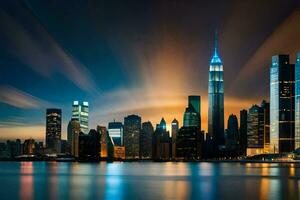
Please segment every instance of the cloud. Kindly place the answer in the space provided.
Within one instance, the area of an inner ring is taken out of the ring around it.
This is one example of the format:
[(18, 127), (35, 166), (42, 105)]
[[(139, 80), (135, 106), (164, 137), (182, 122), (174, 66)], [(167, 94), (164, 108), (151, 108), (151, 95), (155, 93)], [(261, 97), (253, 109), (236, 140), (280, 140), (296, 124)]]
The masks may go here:
[(9, 86), (0, 86), (0, 102), (3, 103), (19, 108), (26, 109), (36, 109), (44, 107), (48, 105), (49, 105), (49, 103), (45, 101), (33, 96), (29, 94), (19, 90), (13, 87)]
[(57, 72), (63, 75), (80, 88), (85, 91), (92, 92), (96, 91), (94, 82), (86, 66), (74, 58), (61, 47), (47, 31), (43, 26), (32, 14), (32, 13), (22, 7), (17, 7), (21, 16), (30, 21), (29, 25), (25, 23), (20, 23), (5, 11), (0, 9), (0, 27), (1, 31), (0, 36), (5, 38), (5, 42), (11, 54), (12, 54), (27, 66), (29, 67), (39, 74), (46, 77), (51, 77)]
[(296, 52), (300, 50), (300, 43), (299, 39), (300, 31), (300, 9), (297, 9), (278, 26), (275, 31), (271, 34), (255, 52), (242, 68), (239, 73), (236, 77), (231, 85), (230, 91), (238, 91), (246, 95), (250, 93), (248, 89), (254, 89), (256, 90), (254, 95), (256, 95), (258, 87), (251, 88), (251, 85), (255, 85), (259, 81), (264, 87), (268, 86), (268, 79), (258, 80), (264, 77), (268, 76), (268, 72), (271, 61), (271, 56), (278, 54), (288, 54), (292, 55), (291, 59), (291, 63), (294, 63), (293, 56)]

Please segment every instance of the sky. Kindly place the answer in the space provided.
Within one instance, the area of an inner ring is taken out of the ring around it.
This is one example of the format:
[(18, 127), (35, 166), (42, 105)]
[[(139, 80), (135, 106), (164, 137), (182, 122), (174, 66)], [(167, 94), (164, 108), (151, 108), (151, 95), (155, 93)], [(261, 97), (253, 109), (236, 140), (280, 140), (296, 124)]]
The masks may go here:
[(155, 126), (163, 116), (169, 125), (175, 117), (182, 126), (183, 115), (187, 102), (187, 95), (201, 95), (201, 107), (202, 129), (207, 130), (207, 90), (209, 64), (213, 51), (214, 31), (218, 32), (219, 54), (224, 64), (225, 108), (225, 126), (230, 113), (238, 115), (241, 109), (249, 109), (252, 104), (260, 104), (263, 99), (269, 100), (269, 68), (272, 54), (291, 54), (291, 63), (295, 63), (296, 52), (300, 51), (300, 0), (239, 0), (181, 1), (177, 0), (147, 1), (99, 1), (23, 0), (25, 1), (5, 0), (0, 2), (0, 140), (33, 138), (39, 140), (45, 140), (45, 116), (46, 108), (61, 108), (63, 117), (62, 137), (66, 139), (66, 126), (71, 117), (72, 101), (77, 100), (90, 102), (90, 128), (94, 128), (98, 125), (106, 125), (110, 120), (123, 121), (124, 117), (130, 114), (139, 114), (143, 121), (151, 121)]

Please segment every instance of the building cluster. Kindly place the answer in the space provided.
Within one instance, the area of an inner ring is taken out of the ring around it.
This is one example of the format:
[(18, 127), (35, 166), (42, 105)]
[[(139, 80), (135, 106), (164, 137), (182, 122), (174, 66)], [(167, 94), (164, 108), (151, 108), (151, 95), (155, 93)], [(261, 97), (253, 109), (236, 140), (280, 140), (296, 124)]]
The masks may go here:
[(142, 118), (137, 115), (129, 115), (125, 117), (123, 122), (110, 121), (107, 126), (98, 126), (93, 129), (89, 129), (89, 102), (74, 101), (72, 107), (72, 115), (67, 128), (67, 140), (61, 140), (62, 110), (53, 108), (46, 110), (46, 129), (45, 146), (41, 143), (37, 143), (32, 139), (28, 139), (22, 145), (20, 140), (12, 141), (6, 143), (0, 143), (0, 156), (14, 157), (24, 154), (32, 155), (39, 154), (56, 154), (63, 153), (79, 160), (113, 160), (136, 159), (169, 160), (199, 160), (205, 158), (235, 158), (263, 154), (279, 154), (292, 152), (300, 147), (300, 53), (297, 54), (296, 64), (290, 64), (289, 55), (277, 55), (272, 57), (272, 63), (270, 69), (270, 102), (263, 100), (260, 105), (253, 105), (247, 110), (241, 110), (239, 118), (232, 113), (229, 117), (227, 123), (227, 129), (224, 129), (224, 90), (223, 65), (218, 53), (217, 42), (216, 42), (213, 56), (210, 63), (208, 90), (208, 133), (201, 130), (201, 96), (189, 96), (187, 106), (183, 115), (183, 125), (179, 127), (179, 123), (175, 118), (171, 123), (171, 133), (167, 129), (167, 124), (164, 118), (154, 127), (150, 121), (142, 122)]

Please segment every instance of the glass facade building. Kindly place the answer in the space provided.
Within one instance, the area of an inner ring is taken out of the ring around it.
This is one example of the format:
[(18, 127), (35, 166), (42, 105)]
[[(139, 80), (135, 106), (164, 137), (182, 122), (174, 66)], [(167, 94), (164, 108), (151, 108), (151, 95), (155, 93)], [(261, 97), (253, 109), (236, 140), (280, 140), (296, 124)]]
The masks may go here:
[(61, 122), (62, 114), (61, 109), (50, 108), (52, 109), (46, 109), (46, 147), (48, 148), (56, 151), (56, 153), (60, 153), (61, 147)]
[(247, 120), (247, 148), (258, 148), (263, 149), (264, 147), (264, 109), (261, 107), (257, 105), (253, 105), (249, 110)]
[(140, 136), (140, 157), (143, 159), (148, 159), (152, 158), (152, 142), (154, 131), (154, 129), (152, 123), (150, 121), (142, 123), (142, 128)]
[(209, 75), (208, 92), (208, 99), (209, 103), (208, 108), (208, 132), (209, 136), (212, 141), (214, 151), (218, 151), (219, 147), (224, 145), (224, 94), (223, 71), (223, 65), (221, 60), (218, 54), (217, 46), (217, 42), (216, 42), (213, 56), (210, 63)]
[(86, 134), (88, 134), (89, 130), (89, 106), (88, 102), (84, 102), (74, 101), (72, 107), (72, 119), (77, 120), (80, 124), (81, 131)]
[(141, 117), (140, 117), (136, 115), (130, 115), (124, 118), (124, 138), (125, 154), (126, 158), (133, 159), (137, 159), (139, 158), (140, 148), (140, 142), (141, 122)]
[(296, 60), (295, 69), (295, 149), (300, 148), (300, 52), (298, 52)]
[(189, 105), (186, 109), (184, 115), (183, 122), (183, 126), (186, 127), (200, 127), (199, 115), (196, 111), (192, 105)]
[(171, 129), (172, 145), (172, 158), (176, 158), (176, 141), (177, 135), (179, 128), (179, 122), (175, 119), (174, 119), (171, 124)]
[(113, 121), (115, 122), (109, 122), (108, 126), (108, 130), (109, 134), (112, 139), (114, 143), (114, 145), (118, 146), (122, 146), (123, 144), (123, 126), (122, 122), (117, 122)]
[(277, 55), (272, 57), (272, 62), (270, 70), (270, 153), (280, 153), (293, 151), (295, 146), (295, 132), (294, 134), (295, 126), (295, 118), (294, 113), (295, 95), (295, 66), (289, 63), (289, 55)]

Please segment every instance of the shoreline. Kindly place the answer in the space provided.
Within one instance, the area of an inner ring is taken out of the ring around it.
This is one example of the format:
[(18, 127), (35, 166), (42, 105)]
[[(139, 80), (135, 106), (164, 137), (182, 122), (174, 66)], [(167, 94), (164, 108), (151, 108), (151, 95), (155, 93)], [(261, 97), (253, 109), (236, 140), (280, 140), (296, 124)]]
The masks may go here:
[(122, 162), (131, 163), (129, 162), (136, 163), (145, 163), (149, 162), (156, 163), (165, 163), (169, 162), (176, 163), (204, 163), (202, 162), (211, 163), (242, 163), (240, 164), (247, 163), (277, 163), (282, 164), (286, 163), (287, 164), (300, 163), (300, 160), (288, 160), (284, 161), (276, 160), (272, 161), (268, 160), (214, 160), (210, 159), (196, 160), (185, 160), (187, 161), (179, 160), (144, 160), (140, 159), (134, 160), (104, 160), (106, 159), (98, 160), (90, 160), (70, 159), (43, 159), (33, 158), (31, 159), (0, 159), (0, 162), (67, 162), (88, 163), (98, 163), (105, 162), (109, 163), (118, 162)]

